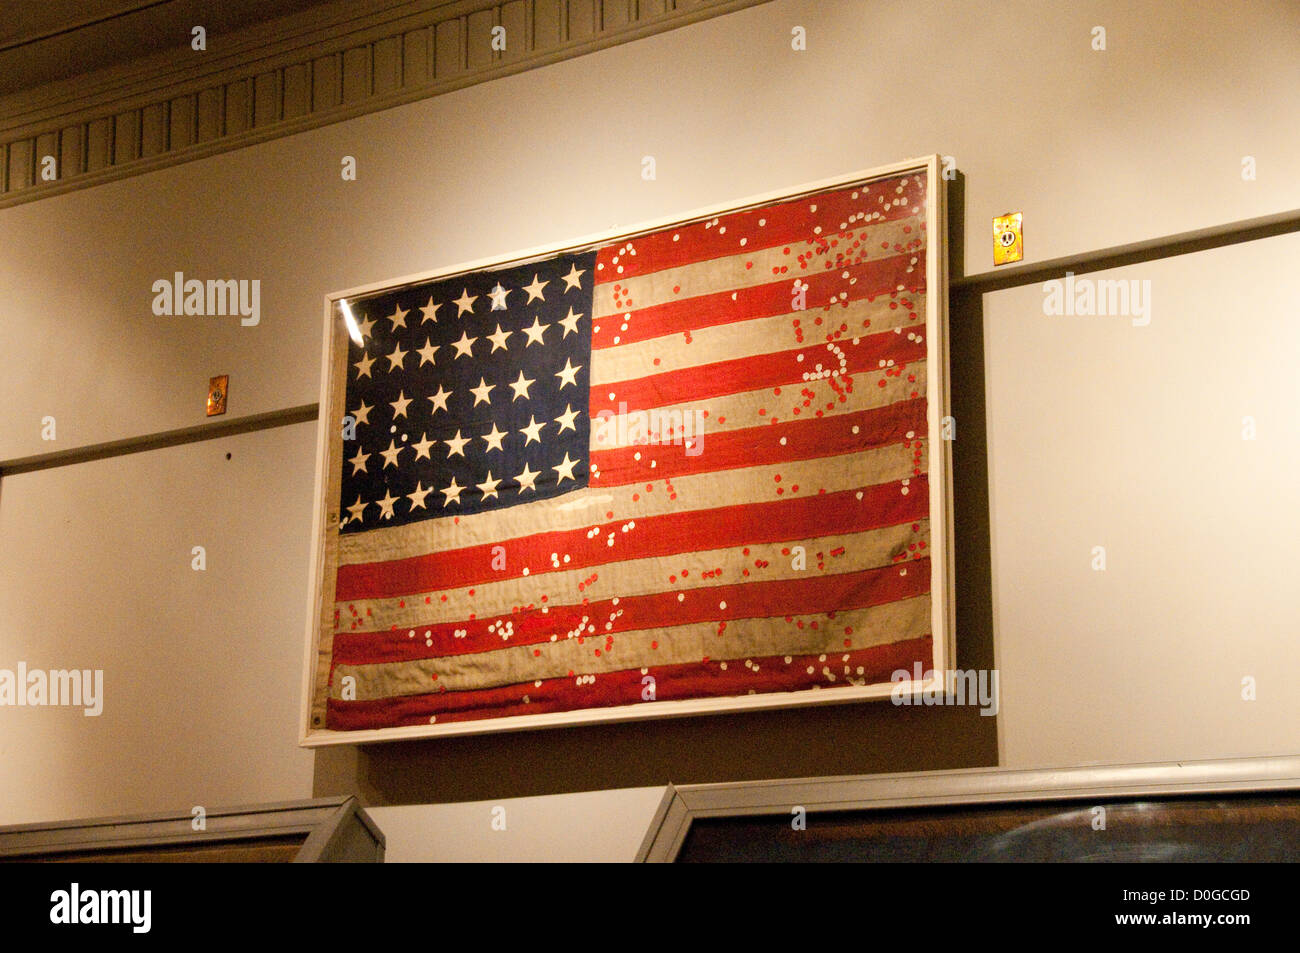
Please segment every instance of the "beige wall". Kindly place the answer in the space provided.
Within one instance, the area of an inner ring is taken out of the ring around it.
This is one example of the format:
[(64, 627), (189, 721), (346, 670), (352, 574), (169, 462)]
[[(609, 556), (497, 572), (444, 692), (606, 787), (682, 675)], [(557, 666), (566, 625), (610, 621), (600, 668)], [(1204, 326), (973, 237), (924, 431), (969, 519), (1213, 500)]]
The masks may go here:
[(370, 814), (386, 835), (386, 862), (549, 862), (568, 863), (633, 861), (665, 792), (661, 786), (449, 804), (423, 804), (368, 808)]
[[(298, 678), (301, 660), (311, 488), (293, 474), (311, 463), (316, 427), (304, 424), (4, 478), (0, 496), (0, 665), (13, 671), (21, 660), (31, 669), (102, 669), (104, 710), (96, 717), (71, 708), (0, 708), (0, 824), (295, 799), (311, 795), (312, 753), (297, 747)], [(206, 570), (193, 569), (195, 546), (203, 546)]]
[[(996, 727), (971, 712), (862, 705), (312, 752), (295, 748), (314, 438), (311, 424), (8, 477), (0, 488), (0, 664), (103, 665), (109, 699), (99, 720), (64, 711), (0, 711), (0, 823), (359, 790), (374, 804), (474, 800), (712, 780), (980, 765), (1064, 763), (1294, 752), (1297, 706), (1280, 677), (1296, 662), (1286, 567), (1295, 564), (1295, 426), (1295, 240), (1288, 237), (1126, 270), (1155, 285), (1152, 325), (1044, 317), (1037, 287), (988, 295), (981, 323), (954, 327), (954, 391), (958, 412), (959, 665), (1001, 665), (1004, 709)], [(1300, 8), (1283, 0), (1234, 4), (783, 0), (565, 63), (236, 152), (0, 211), (0, 318), (9, 359), (0, 381), (0, 461), (198, 424), (208, 377), (229, 372), (233, 417), (312, 403), (317, 397), (322, 297), (330, 291), (550, 242), (934, 151), (954, 156), (964, 175), (964, 272), (990, 269), (989, 217), (1023, 210), (1031, 262), (1300, 207), (1300, 123), (1296, 123)], [(261, 279), (262, 324), (244, 329), (235, 318), (155, 318), (150, 284), (179, 270), (192, 277)], [(1260, 677), (1259, 701), (1237, 702), (1241, 675)], [(1251, 445), (1239, 440), (1240, 416), (1254, 413), (1261, 436)], [(208, 572), (190, 570), (190, 546), (208, 546)], [(1108, 546), (1107, 572), (1089, 570), (1090, 547)], [(341, 156), (358, 158), (358, 182), (340, 181)], [(808, 51), (789, 50), (792, 26), (807, 28)], [(656, 156), (658, 180), (640, 180), (641, 156)], [(39, 439), (44, 415), (57, 417), (58, 441)], [(1092, 26), (1106, 26), (1108, 51), (1090, 49)], [(988, 442), (960, 426), (985, 413)], [(1242, 156), (1257, 158), (1258, 180), (1242, 182)]]
[[(1300, 667), (1300, 621), (1295, 613), (1300, 544), (1298, 380), (1300, 276), (1300, 235), (1294, 234), (1086, 276), (1095, 279), (1149, 282), (1150, 324), (1112, 316), (1045, 316), (1040, 285), (986, 295), (984, 311), (996, 650), (1003, 691), (1002, 765), (1025, 767), (1294, 754), (1300, 747), (1300, 696), (1290, 675)], [(1094, 546), (1105, 547), (1105, 571), (1093, 570)], [(1254, 680), (1255, 700), (1243, 699), (1244, 679)]]

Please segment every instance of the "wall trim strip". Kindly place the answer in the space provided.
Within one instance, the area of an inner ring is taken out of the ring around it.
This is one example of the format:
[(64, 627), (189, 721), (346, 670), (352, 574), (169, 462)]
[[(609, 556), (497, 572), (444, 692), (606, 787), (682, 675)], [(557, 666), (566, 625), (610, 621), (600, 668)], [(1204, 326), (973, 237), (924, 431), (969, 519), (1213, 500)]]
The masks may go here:
[[(983, 294), (1059, 278), (1068, 270), (1081, 274), (1300, 232), (1300, 209), (1141, 242), (1107, 248), (1011, 269), (950, 279), (949, 286), (952, 296)], [(0, 462), (0, 477), (94, 460), (315, 420), (320, 406), (314, 403), (219, 422)]]

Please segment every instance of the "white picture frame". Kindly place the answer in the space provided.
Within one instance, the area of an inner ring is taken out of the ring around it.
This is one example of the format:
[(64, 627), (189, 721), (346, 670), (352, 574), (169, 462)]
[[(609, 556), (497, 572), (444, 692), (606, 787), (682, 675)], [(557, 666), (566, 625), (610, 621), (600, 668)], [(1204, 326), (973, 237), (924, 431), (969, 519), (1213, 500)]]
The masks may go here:
[[(325, 296), (309, 590), (302, 684), (300, 745), (306, 747), (383, 742), (444, 736), (538, 729), (563, 726), (866, 701), (942, 692), (955, 659), (955, 611), (953, 602), (952, 487), (951, 441), (943, 434), (945, 417), (950, 420), (948, 330), (948, 242), (946, 192), (940, 155), (929, 155), (756, 195), (566, 241), (341, 290)], [(339, 731), (324, 727), (322, 693), (328, 671), (329, 649), (323, 642), (332, 625), (334, 562), (343, 443), (341, 435), (348, 335), (339, 302), (482, 269), (502, 267), (585, 247), (617, 241), (680, 224), (865, 181), (904, 174), (912, 171), (926, 174), (926, 297), (927, 387), (931, 545), (932, 678), (825, 689), (666, 701), (647, 701), (629, 705), (366, 730)]]

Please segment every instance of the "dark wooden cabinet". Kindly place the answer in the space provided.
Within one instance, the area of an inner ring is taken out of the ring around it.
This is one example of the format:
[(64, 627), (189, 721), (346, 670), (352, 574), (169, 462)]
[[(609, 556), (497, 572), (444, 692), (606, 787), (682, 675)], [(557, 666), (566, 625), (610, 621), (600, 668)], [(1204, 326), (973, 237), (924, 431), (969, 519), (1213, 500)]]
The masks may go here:
[(0, 862), (74, 862), (325, 863), (336, 862), (383, 863), (386, 838), (354, 797), (337, 797), (248, 807), (205, 810), (201, 830), (193, 813), (185, 812), (79, 820), (0, 827)]

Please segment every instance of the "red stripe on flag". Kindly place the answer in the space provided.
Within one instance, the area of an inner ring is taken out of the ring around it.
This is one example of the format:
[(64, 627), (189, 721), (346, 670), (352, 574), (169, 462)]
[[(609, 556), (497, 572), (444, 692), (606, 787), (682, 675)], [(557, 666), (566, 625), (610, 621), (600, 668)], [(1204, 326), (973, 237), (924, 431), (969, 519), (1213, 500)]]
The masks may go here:
[[(693, 436), (695, 455), (690, 455), (681, 444), (653, 453), (655, 469), (649, 470), (651, 443), (591, 452), (591, 462), (598, 468), (589, 481), (592, 487), (622, 486), (642, 482), (647, 478), (664, 479), (745, 467), (777, 464), (845, 454), (902, 442), (908, 432), (923, 433), (927, 430), (926, 398), (916, 398), (872, 409), (831, 417), (809, 418), (767, 426)], [(798, 488), (780, 487), (783, 492), (798, 492)]]
[[(906, 293), (923, 293), (925, 289), (924, 268), (910, 265), (912, 256), (921, 259), (919, 250), (859, 264), (847, 264), (842, 260), (824, 262), (809, 270), (807, 263), (792, 262), (793, 272), (789, 277), (750, 287), (699, 294), (647, 307), (625, 309), (631, 314), (626, 331), (621, 329), (622, 313), (595, 319), (591, 348), (598, 350), (618, 346), (677, 333), (687, 333), (708, 327), (721, 326), (763, 317), (791, 314), (792, 330), (795, 321), (801, 321), (806, 332), (814, 332), (815, 318), (829, 310), (834, 313), (823, 304), (833, 296), (842, 307), (849, 302), (893, 292), (902, 284)], [(806, 310), (792, 314), (795, 277), (809, 285), (805, 294)], [(851, 285), (840, 274), (846, 270), (858, 283)], [(842, 290), (848, 295), (844, 300), (837, 297)]]
[[(599, 641), (611, 635), (644, 629), (651, 623), (655, 628), (750, 618), (828, 614), (870, 607), (923, 595), (930, 590), (930, 569), (928, 557), (909, 561), (906, 576), (894, 565), (855, 572), (807, 578), (760, 581), (681, 590), (686, 598), (680, 602), (676, 591), (620, 597), (616, 607), (610, 598), (585, 604), (551, 605), (545, 615), (537, 609), (512, 612), (510, 645), (551, 645), (550, 635), (578, 629), (591, 622), (598, 631), (583, 637)], [(333, 665), (356, 665), (399, 662), (475, 654), (503, 649), (505, 642), (489, 628), (497, 617), (483, 619), (446, 621), (405, 626), (399, 631), (346, 632), (334, 635)], [(417, 632), (414, 640), (407, 635), (409, 629)], [(433, 647), (425, 645), (425, 638), (432, 639)]]
[[(808, 247), (817, 241), (807, 238), (818, 225), (826, 233), (835, 233), (858, 212), (882, 212), (883, 219), (864, 220), (860, 228), (913, 216), (912, 207), (924, 209), (925, 175), (911, 175), (901, 197), (895, 191), (897, 178), (813, 194), (774, 205), (721, 215), (716, 226), (700, 221), (632, 238), (627, 244), (602, 247), (597, 254), (596, 284), (616, 283), (659, 270), (740, 253), (790, 244), (792, 257), (799, 246)], [(903, 204), (885, 206), (876, 199), (884, 193), (887, 202), (902, 197)], [(619, 251), (631, 244), (637, 254)], [(817, 212), (810, 212), (810, 206), (816, 204)]]
[[(827, 367), (833, 359), (820, 343), (795, 349), (723, 361), (592, 387), (588, 412), (595, 418), (606, 411), (614, 415), (622, 411), (665, 407), (771, 387), (804, 384), (801, 374), (812, 371), (820, 358)], [(847, 375), (877, 370), (881, 360), (896, 362), (888, 371), (898, 377), (908, 362), (924, 360), (926, 356), (926, 344), (901, 333), (883, 332), (862, 337), (858, 346), (842, 343), (846, 364), (837, 380), (843, 381)]]
[[(327, 700), (327, 727), (336, 730), (358, 730), (404, 725), (428, 725), (432, 716), (440, 723), (641, 703), (646, 684), (639, 668), (597, 675), (596, 682), (579, 686), (574, 677), (559, 678), (478, 691), (446, 692), (361, 701)], [(795, 656), (788, 665), (782, 655), (752, 659), (759, 667), (758, 674), (741, 662), (731, 662), (724, 672), (717, 662), (706, 661), (650, 668), (654, 678), (655, 700), (663, 701), (746, 694), (751, 688), (757, 693), (791, 692), (819, 685), (828, 694), (845, 681), (844, 666), (848, 665), (854, 679), (864, 679), (869, 684), (889, 681), (893, 671), (904, 670), (911, 675), (917, 662), (927, 672), (933, 665), (932, 636), (928, 636), (846, 653), (829, 654), (823, 664), (817, 655)], [(821, 673), (824, 666), (837, 676), (832, 683)], [(814, 666), (814, 675), (806, 673), (809, 665)], [(526, 693), (531, 703), (521, 701)]]
[[(704, 545), (713, 548), (801, 539), (833, 532), (844, 535), (919, 519), (928, 513), (928, 480), (923, 475), (911, 478), (908, 494), (898, 482), (798, 499), (743, 504), (698, 511), (643, 517), (634, 532), (622, 535), (617, 553), (606, 545), (604, 535), (621, 527), (621, 521), (608, 522), (601, 533), (590, 537), (585, 529), (538, 534), (509, 541), (512, 566), (529, 567), (535, 577), (543, 576), (551, 553), (566, 553), (572, 558), (566, 570), (604, 565), (611, 562), (688, 552)], [(493, 548), (501, 543), (495, 542), (400, 560), (340, 566), (337, 574), (336, 603), (352, 599), (381, 598), (466, 586), (507, 577), (491, 568)], [(509, 526), (509, 513), (502, 516), (503, 529)]]

